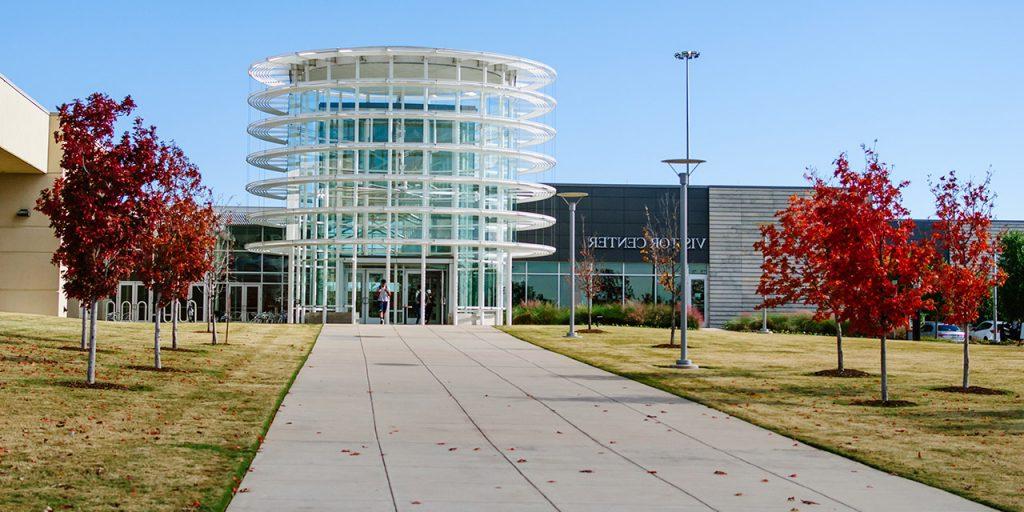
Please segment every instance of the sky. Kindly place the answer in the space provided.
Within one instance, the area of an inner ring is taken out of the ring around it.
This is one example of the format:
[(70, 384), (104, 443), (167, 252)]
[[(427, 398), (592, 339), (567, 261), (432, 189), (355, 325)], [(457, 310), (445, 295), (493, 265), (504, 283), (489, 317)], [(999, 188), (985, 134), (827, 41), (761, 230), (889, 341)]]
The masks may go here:
[(683, 65), (672, 54), (685, 48), (702, 52), (690, 68), (690, 156), (707, 160), (691, 179), (697, 185), (802, 185), (808, 167), (827, 173), (837, 154), (845, 151), (859, 164), (861, 144), (873, 145), (899, 178), (912, 181), (904, 197), (915, 218), (934, 215), (928, 178), (956, 169), (961, 175), (980, 179), (991, 169), (998, 219), (1024, 219), (1024, 169), (1019, 154), (1024, 137), (1024, 33), (1017, 24), (1024, 18), (1023, 2), (888, 2), (531, 1), (412, 1), (192, 2), (53, 2), (37, 0), (0, 7), (0, 72), (49, 109), (99, 90), (116, 97), (130, 94), (139, 105), (138, 114), (157, 126), (161, 136), (175, 140), (199, 166), (219, 200), (242, 204), (262, 204), (244, 191), (244, 184), (262, 174), (246, 165), (245, 155), (256, 147), (244, 130), (254, 116), (245, 100), (259, 86), (246, 75), (249, 65), (268, 56), (311, 49), (380, 45), (430, 46), (512, 54), (543, 62), (557, 69), (555, 125), (559, 133), (550, 148), (560, 163), (540, 179), (558, 182), (673, 184), (678, 180), (660, 160), (684, 155)]

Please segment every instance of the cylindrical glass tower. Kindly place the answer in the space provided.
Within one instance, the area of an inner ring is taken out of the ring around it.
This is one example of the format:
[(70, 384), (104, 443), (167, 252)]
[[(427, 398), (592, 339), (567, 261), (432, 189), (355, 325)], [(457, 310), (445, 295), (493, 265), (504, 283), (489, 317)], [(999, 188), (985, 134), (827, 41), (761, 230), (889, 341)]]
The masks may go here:
[[(249, 164), (282, 175), (248, 184), (250, 193), (285, 201), (285, 208), (269, 208), (251, 217), (286, 227), (286, 239), (248, 244), (248, 250), (289, 256), (288, 293), (290, 320), (413, 323), (505, 323), (511, 320), (511, 260), (553, 253), (553, 247), (516, 242), (516, 231), (551, 226), (553, 217), (515, 210), (516, 203), (545, 199), (555, 192), (550, 186), (519, 180), (521, 175), (550, 170), (556, 160), (538, 149), (556, 135), (553, 128), (539, 121), (554, 109), (555, 100), (543, 91), (556, 79), (552, 68), (530, 60), (488, 53), (413, 47), (365, 47), (300, 52), (268, 58), (253, 65), (248, 74), (266, 87), (250, 95), (249, 104), (263, 115), (249, 126), (248, 133), (272, 146), (248, 155)], [(376, 300), (381, 280), (386, 280), (392, 295), (390, 312), (382, 318)]]

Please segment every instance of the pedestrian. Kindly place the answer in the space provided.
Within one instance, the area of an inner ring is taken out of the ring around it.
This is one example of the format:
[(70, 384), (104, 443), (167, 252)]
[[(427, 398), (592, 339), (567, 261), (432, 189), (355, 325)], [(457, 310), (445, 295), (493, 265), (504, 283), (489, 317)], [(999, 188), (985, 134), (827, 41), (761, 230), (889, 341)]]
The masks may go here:
[(434, 297), (431, 290), (427, 289), (426, 301), (425, 306), (425, 323), (429, 323), (431, 318), (432, 318), (435, 305)]
[(387, 316), (388, 308), (391, 298), (391, 293), (388, 287), (386, 279), (382, 279), (376, 293), (376, 297), (378, 304), (379, 314), (381, 322), (384, 324)]

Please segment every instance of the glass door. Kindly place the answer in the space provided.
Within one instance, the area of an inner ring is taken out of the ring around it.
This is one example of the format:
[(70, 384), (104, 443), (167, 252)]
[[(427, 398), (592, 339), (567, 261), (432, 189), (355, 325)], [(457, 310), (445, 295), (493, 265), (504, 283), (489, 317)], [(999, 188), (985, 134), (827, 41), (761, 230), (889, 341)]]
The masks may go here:
[(693, 308), (700, 312), (704, 320), (702, 327), (706, 325), (707, 314), (706, 293), (707, 281), (706, 277), (699, 277), (695, 278), (691, 276), (690, 283), (690, 303)]
[[(357, 294), (357, 309), (360, 313), (360, 323), (373, 324), (381, 324), (381, 311), (377, 299), (377, 294), (381, 282), (385, 277), (384, 269), (369, 268), (371, 269), (359, 269), (361, 286)], [(389, 290), (394, 291), (394, 287), (392, 283), (388, 283)]]
[(260, 300), (259, 285), (255, 284), (231, 284), (230, 291), (230, 311), (231, 319), (237, 321), (250, 321), (256, 318), (261, 310)]
[[(426, 280), (425, 317), (427, 324), (443, 324), (446, 317), (447, 308), (445, 271), (428, 269)], [(404, 307), (406, 311), (406, 323), (413, 324), (418, 324), (420, 315), (420, 297), (423, 282), (422, 275), (419, 269), (405, 271), (403, 286)]]

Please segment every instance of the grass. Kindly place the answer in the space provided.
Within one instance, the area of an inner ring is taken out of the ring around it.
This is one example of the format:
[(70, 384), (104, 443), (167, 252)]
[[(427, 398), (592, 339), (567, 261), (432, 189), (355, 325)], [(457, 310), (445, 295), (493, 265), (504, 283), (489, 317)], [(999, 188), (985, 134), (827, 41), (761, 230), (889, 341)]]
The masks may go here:
[(714, 330), (690, 331), (690, 356), (703, 368), (694, 372), (664, 368), (678, 357), (678, 350), (652, 348), (668, 339), (668, 330), (631, 327), (602, 327), (607, 333), (583, 335), (579, 340), (565, 339), (562, 326), (511, 326), (503, 329), (522, 339), (598, 367), (702, 403), (783, 434), (879, 468), (947, 490), (1004, 510), (1024, 511), (1024, 348), (1013, 346), (972, 345), (972, 384), (1007, 391), (1000, 395), (950, 393), (938, 389), (961, 382), (961, 344), (890, 341), (889, 347), (890, 398), (914, 403), (908, 407), (881, 407), (865, 405), (878, 398), (878, 340), (844, 338), (846, 366), (873, 374), (865, 379), (813, 376), (812, 372), (835, 367), (835, 339), (821, 336), (743, 333)]
[[(204, 324), (179, 325), (179, 351), (169, 350), (170, 328), (165, 329), (162, 357), (166, 371), (152, 371), (152, 324), (101, 322), (98, 327), (97, 387), (85, 386), (86, 353), (78, 350), (80, 321), (0, 312), (0, 510), (45, 510), (196, 511), (223, 511), (247, 468), (279, 403), (319, 331), (319, 326), (258, 324), (232, 324), (229, 345), (210, 346)], [(219, 326), (221, 343), (224, 339), (223, 326)]]

